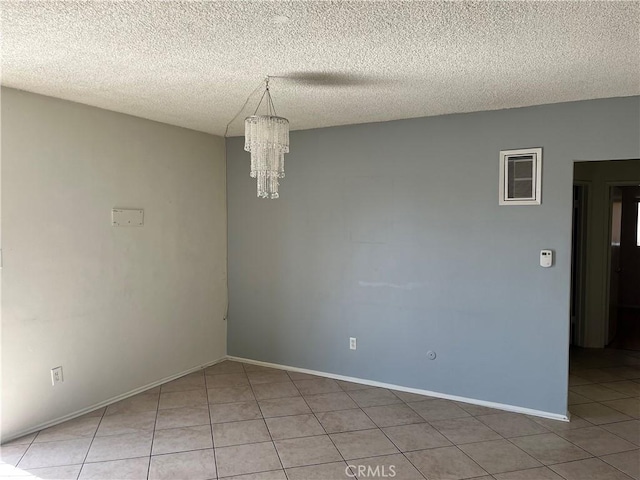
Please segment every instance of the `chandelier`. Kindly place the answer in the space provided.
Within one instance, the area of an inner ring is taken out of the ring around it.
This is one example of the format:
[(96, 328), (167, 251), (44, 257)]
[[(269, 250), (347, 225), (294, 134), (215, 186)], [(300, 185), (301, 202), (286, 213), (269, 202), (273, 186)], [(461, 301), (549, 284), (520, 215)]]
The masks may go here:
[[(289, 152), (289, 121), (285, 118), (277, 116), (269, 89), (269, 76), (265, 81), (265, 90), (253, 115), (245, 118), (245, 145), (244, 150), (251, 153), (251, 167), (250, 176), (257, 179), (257, 196), (261, 198), (278, 199), (279, 179), (284, 177), (284, 154)], [(257, 115), (259, 108), (266, 97), (266, 115)]]

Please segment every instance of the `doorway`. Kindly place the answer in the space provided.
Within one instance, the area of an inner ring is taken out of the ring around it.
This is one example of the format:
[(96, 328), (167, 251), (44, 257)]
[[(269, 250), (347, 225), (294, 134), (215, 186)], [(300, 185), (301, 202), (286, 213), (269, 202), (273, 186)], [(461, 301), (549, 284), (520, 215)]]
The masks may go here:
[(610, 216), (611, 222), (610, 231), (609, 294), (609, 313), (607, 333), (607, 346), (626, 350), (640, 350), (640, 185), (610, 185)]
[(640, 160), (578, 162), (574, 164), (571, 291), (571, 345), (579, 347), (630, 349), (640, 351)]

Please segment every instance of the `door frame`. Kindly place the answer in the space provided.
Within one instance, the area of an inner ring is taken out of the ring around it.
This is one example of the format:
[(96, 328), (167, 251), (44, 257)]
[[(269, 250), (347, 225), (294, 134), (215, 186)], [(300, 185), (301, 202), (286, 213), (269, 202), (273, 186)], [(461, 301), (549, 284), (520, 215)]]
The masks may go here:
[[(587, 255), (587, 243), (588, 235), (587, 224), (589, 216), (590, 200), (592, 182), (583, 180), (574, 180), (573, 186), (577, 186), (582, 187), (581, 203), (582, 204), (579, 233), (580, 257), (575, 265), (573, 259), (574, 252), (573, 250), (574, 242), (572, 237), (572, 277), (574, 269), (577, 269), (576, 273), (577, 279), (577, 289), (571, 293), (573, 303), (574, 295), (576, 304), (574, 319), (570, 317), (570, 322), (573, 323), (575, 330), (570, 333), (570, 342), (578, 346), (584, 345), (584, 340), (587, 304), (586, 301), (586, 289), (587, 267), (586, 263)], [(572, 211), (572, 223), (573, 219), (573, 209)]]
[(609, 330), (610, 298), (611, 264), (611, 251), (612, 227), (611, 222), (613, 201), (612, 190), (613, 187), (636, 186), (640, 185), (639, 180), (615, 181), (605, 182), (605, 202), (607, 209), (605, 213), (606, 217), (605, 219), (607, 227), (606, 242), (607, 246), (606, 251), (606, 262), (605, 269), (606, 275), (605, 282), (605, 286), (603, 294), (604, 302), (604, 317), (602, 325), (602, 336), (605, 347), (608, 338)]

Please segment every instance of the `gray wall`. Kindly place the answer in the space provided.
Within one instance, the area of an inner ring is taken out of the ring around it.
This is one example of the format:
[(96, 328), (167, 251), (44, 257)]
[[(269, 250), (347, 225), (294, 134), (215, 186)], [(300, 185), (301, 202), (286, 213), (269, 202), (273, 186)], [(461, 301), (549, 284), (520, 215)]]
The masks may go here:
[[(39, 95), (2, 88), (2, 120), (2, 246), (3, 250), (2, 289), (2, 440), (193, 368), (216, 360), (226, 355), (226, 226), (224, 138)], [(111, 209), (115, 207), (144, 208), (144, 227), (112, 228)], [(64, 382), (52, 388), (49, 369), (63, 365)]]
[[(249, 177), (249, 154), (243, 151), (242, 137), (227, 141), (228, 212), (230, 309), (228, 331), (228, 353), (233, 355), (562, 414), (566, 413), (568, 350), (573, 160), (638, 158), (640, 154), (640, 97), (629, 97), (293, 132), (279, 201), (257, 200), (254, 180)], [(541, 206), (498, 206), (498, 170), (500, 149), (543, 147), (543, 189)], [(556, 250), (556, 265), (548, 270), (538, 266), (539, 251), (545, 247)], [(358, 337), (358, 350), (348, 350), (349, 336)], [(429, 348), (439, 354), (433, 362), (425, 357)]]

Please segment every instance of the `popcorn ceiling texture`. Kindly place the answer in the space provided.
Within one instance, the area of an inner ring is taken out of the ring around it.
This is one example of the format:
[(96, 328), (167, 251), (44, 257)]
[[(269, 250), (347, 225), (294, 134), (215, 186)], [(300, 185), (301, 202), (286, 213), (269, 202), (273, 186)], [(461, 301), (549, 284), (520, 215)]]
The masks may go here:
[(261, 93), (254, 91), (266, 74), (276, 76), (271, 83), (277, 113), (290, 119), (292, 130), (578, 100), (640, 94), (640, 2), (449, 2), (247, 2), (5, 2), (0, 3), (2, 26), (2, 85), (17, 88), (220, 135), (253, 91), (252, 99), (228, 129), (231, 136), (243, 133), (243, 117), (252, 113)]

